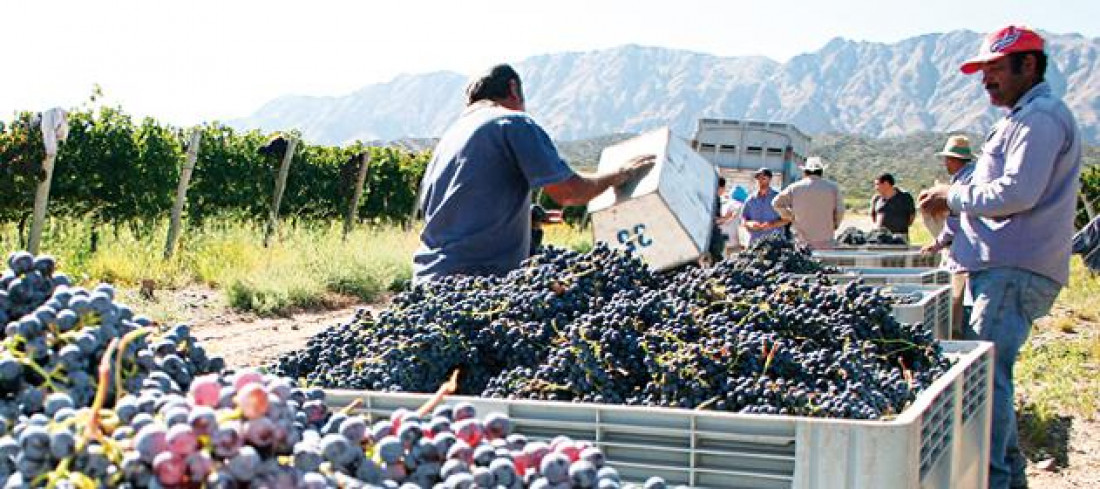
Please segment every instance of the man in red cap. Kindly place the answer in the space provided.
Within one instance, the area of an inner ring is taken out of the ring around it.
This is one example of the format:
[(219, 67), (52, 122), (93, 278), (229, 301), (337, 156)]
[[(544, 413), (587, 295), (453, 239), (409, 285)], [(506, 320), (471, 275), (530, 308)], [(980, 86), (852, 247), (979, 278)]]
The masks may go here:
[(960, 215), (960, 232), (954, 237), (952, 252), (958, 265), (969, 274), (969, 289), (974, 302), (969, 324), (963, 327), (965, 336), (995, 343), (994, 388), (989, 487), (995, 489), (1026, 487), (1025, 462), (1019, 452), (1014, 408), (1013, 367), (1019, 351), (1028, 337), (1033, 320), (1048, 314), (1061, 288), (1068, 282), (1071, 242), (1081, 160), (1081, 137), (1074, 117), (1044, 79), (1047, 62), (1042, 36), (1023, 26), (1009, 26), (987, 36), (978, 55), (960, 66), (965, 74), (981, 72), (983, 85), (993, 105), (1007, 109), (1005, 117), (996, 123), (986, 139), (969, 183), (961, 182), (934, 186), (920, 194), (921, 209), (938, 216), (951, 211)]

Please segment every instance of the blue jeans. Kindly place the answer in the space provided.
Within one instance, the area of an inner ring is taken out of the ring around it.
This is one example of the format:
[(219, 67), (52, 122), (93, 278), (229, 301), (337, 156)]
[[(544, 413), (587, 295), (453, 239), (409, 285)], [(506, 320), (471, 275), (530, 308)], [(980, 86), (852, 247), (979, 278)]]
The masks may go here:
[(1019, 351), (1029, 335), (1032, 322), (1049, 312), (1061, 288), (1060, 284), (1044, 276), (1023, 269), (1006, 267), (970, 272), (969, 285), (974, 302), (968, 325), (964, 325), (964, 338), (994, 342), (995, 347), (994, 390), (989, 482), (989, 489), (1002, 489), (1026, 484), (1026, 463), (1019, 451), (1016, 419), (1014, 405), (1013, 368)]

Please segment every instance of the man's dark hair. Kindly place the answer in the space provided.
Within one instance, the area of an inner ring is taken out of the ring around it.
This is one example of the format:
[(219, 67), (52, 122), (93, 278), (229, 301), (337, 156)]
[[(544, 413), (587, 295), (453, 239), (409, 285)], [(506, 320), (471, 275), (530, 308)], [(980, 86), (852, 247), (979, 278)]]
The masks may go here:
[(1046, 53), (1040, 50), (1034, 50), (1032, 51), (1025, 51), (1012, 53), (1008, 54), (1012, 74), (1021, 74), (1025, 58), (1030, 55), (1036, 57), (1036, 71), (1039, 83), (1045, 80), (1045, 72), (1047, 68), (1048, 60)]
[(877, 177), (876, 182), (881, 183), (888, 183), (892, 186), (896, 185), (893, 175), (888, 173), (885, 173)]
[(725, 178), (720, 176), (718, 179), (718, 185), (719, 187), (723, 187), (726, 186), (727, 182)]
[(483, 100), (499, 100), (509, 97), (509, 82), (514, 80), (522, 98), (522, 91), (520, 78), (517, 72), (508, 64), (501, 64), (493, 67), (483, 75), (469, 84), (466, 89), (467, 105)]
[(823, 176), (823, 170), (810, 170), (806, 169), (805, 171), (804, 169), (804, 174), (808, 176)]

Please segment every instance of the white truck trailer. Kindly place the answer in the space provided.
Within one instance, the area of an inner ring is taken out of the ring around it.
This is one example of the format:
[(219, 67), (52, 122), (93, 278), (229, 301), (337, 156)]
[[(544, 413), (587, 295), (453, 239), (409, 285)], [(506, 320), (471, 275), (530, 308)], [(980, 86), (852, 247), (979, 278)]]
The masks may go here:
[(773, 172), (773, 186), (781, 188), (801, 178), (801, 166), (804, 162), (810, 149), (811, 138), (792, 124), (728, 119), (704, 118), (698, 120), (697, 127), (690, 143), (693, 149), (716, 167), (721, 175), (726, 177), (729, 188), (742, 184), (746, 189), (753, 189), (752, 173), (765, 166)]

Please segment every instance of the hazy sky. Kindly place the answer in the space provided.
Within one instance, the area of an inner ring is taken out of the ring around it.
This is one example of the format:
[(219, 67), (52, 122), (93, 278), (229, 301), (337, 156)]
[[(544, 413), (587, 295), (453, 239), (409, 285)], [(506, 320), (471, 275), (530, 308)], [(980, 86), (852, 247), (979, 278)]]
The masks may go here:
[(631, 43), (684, 49), (726, 56), (763, 55), (782, 62), (797, 54), (817, 50), (833, 37), (889, 43), (920, 34), (964, 29), (985, 32), (1015, 21), (1056, 33), (1077, 32), (1093, 38), (1100, 34), (1100, 0), (930, 0), (899, 2), (875, 0), (788, 1), (784, 0), (648, 1), (553, 0), (547, 1), (413, 0), (369, 1), (117, 0), (52, 1), (0, 0), (0, 120), (8, 120), (16, 109), (40, 110), (54, 106), (73, 107), (86, 100), (96, 82), (101, 85), (110, 104), (121, 104), (125, 110), (180, 125), (247, 115), (269, 100), (283, 94), (343, 95), (369, 83), (387, 81), (400, 74), (447, 70), (470, 74), (497, 62), (515, 62), (537, 54), (605, 48)]

